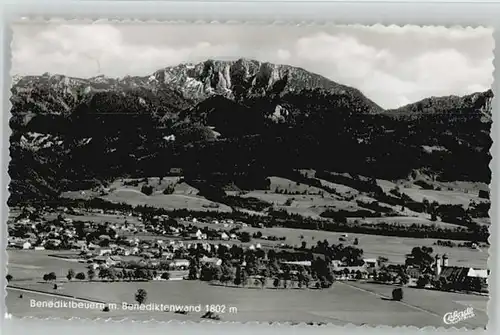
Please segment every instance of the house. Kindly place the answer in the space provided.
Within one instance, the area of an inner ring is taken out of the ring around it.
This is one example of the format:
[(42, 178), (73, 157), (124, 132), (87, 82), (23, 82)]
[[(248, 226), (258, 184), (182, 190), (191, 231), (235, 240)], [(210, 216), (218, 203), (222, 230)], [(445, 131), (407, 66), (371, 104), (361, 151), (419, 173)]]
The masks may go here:
[(378, 263), (377, 259), (373, 258), (369, 258), (371, 259), (364, 259), (364, 262), (367, 268), (376, 268), (378, 267)]
[(199, 260), (203, 264), (209, 264), (217, 266), (219, 266), (222, 264), (222, 260), (218, 258), (214, 257), (212, 257), (210, 258), (205, 256)]
[(127, 248), (120, 248), (122, 247), (118, 248), (116, 254), (117, 252), (117, 255), (127, 256), (131, 255), (131, 249)]
[(88, 249), (90, 250), (94, 250), (99, 248), (99, 246), (93, 243), (89, 243), (88, 245)]
[(226, 234), (228, 233), (223, 232), (220, 234), (220, 238), (223, 240), (228, 240), (231, 238)]
[(86, 241), (82, 240), (78, 240), (71, 243), (71, 247), (74, 249), (85, 250), (87, 250), (87, 245)]
[(179, 269), (184, 270), (188, 268), (190, 264), (190, 261), (185, 259), (173, 259), (169, 266), (174, 269)]
[(61, 241), (57, 239), (50, 239), (46, 241), (44, 246), (50, 248), (54, 248), (58, 247), (61, 243)]
[(95, 251), (97, 255), (101, 256), (104, 255), (110, 254), (112, 253), (112, 249), (110, 248), (97, 248)]
[(169, 252), (163, 252), (162, 254), (162, 258), (169, 260), (167, 259), (173, 259), (174, 255), (173, 253)]
[(412, 267), (408, 267), (410, 268), (407, 268), (406, 272), (409, 277), (412, 278), (418, 279), (423, 274), (421, 270), (418, 268)]
[(118, 262), (114, 260), (111, 257), (107, 256), (98, 256), (94, 258), (94, 262), (99, 265), (113, 266), (117, 264)]
[(22, 245), (22, 249), (30, 249), (31, 247), (31, 243), (26, 241), (26, 243), (25, 241)]
[(359, 279), (368, 277), (369, 272), (373, 272), (374, 268), (369, 268), (366, 262), (360, 266), (349, 266), (345, 264), (338, 260), (333, 260), (331, 263), (333, 267), (333, 271), (340, 277), (338, 279), (342, 280)]
[(154, 254), (153, 254), (149, 252), (144, 252), (139, 255), (142, 257), (148, 259), (154, 258)]

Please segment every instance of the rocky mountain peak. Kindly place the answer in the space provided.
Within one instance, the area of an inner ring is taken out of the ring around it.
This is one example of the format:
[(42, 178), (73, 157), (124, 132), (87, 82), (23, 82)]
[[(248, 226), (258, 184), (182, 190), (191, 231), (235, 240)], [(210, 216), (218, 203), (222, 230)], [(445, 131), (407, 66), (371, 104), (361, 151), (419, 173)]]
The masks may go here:
[(216, 60), (210, 59), (196, 64), (188, 63), (165, 68), (154, 73), (154, 80), (161, 84), (174, 87), (186, 97), (199, 101), (203, 100), (213, 95), (222, 95), (228, 98), (237, 100), (255, 97), (282, 95), (288, 93), (299, 92), (303, 90), (319, 90), (329, 94), (348, 96), (352, 99), (365, 102), (367, 107), (365, 112), (376, 113), (383, 111), (380, 107), (368, 99), (360, 92), (354, 88), (339, 84), (318, 74), (309, 72), (301, 68), (288, 65), (276, 64), (243, 58), (236, 60)]

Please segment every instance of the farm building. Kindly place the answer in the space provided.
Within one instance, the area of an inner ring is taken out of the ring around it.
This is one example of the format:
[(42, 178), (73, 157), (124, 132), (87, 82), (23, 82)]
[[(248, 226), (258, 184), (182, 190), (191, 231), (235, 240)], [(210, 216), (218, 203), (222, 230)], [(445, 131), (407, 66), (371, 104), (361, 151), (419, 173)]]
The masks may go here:
[(466, 267), (446, 267), (442, 269), (439, 279), (446, 285), (450, 288), (460, 290), (474, 291), (481, 292), (488, 292), (488, 271)]
[(222, 260), (218, 258), (214, 257), (207, 257), (205, 256), (201, 258), (200, 261), (203, 264), (212, 264), (218, 266), (219, 266), (222, 264)]
[(190, 261), (185, 259), (174, 259), (169, 265), (170, 268), (175, 269), (186, 269), (189, 267), (190, 263)]
[(435, 265), (435, 279), (440, 282), (444, 289), (452, 288), (450, 289), (473, 291), (484, 292), (488, 292), (488, 280), (489, 270), (483, 269), (477, 269), (470, 267), (448, 266), (448, 259), (445, 254), (441, 259), (437, 254)]
[(97, 248), (95, 251), (96, 254), (100, 256), (106, 255), (107, 254), (111, 254), (112, 252), (111, 248)]

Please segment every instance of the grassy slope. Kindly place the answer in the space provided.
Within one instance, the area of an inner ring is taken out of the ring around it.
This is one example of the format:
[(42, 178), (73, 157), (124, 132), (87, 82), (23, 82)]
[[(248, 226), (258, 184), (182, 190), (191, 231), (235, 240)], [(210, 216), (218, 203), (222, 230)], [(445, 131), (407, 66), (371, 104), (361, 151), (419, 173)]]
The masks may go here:
[[(317, 179), (322, 185), (335, 191), (330, 193), (320, 188), (285, 178), (274, 176), (270, 176), (270, 190), (254, 190), (249, 192), (239, 193), (235, 191), (226, 191), (228, 195), (257, 199), (267, 203), (274, 209), (283, 209), (290, 213), (317, 218), (326, 210), (334, 210), (355, 211), (364, 210), (373, 211), (359, 205), (356, 201), (371, 202), (376, 200), (352, 187), (327, 181), (322, 179)], [(198, 195), (198, 190), (182, 181), (180, 177), (166, 177), (162, 179), (150, 177), (147, 182), (153, 189), (153, 194), (146, 196), (140, 191), (146, 180), (129, 180), (125, 179), (117, 180), (104, 190), (89, 190), (73, 192), (65, 192), (62, 196), (72, 198), (90, 198), (100, 196), (104, 199), (114, 202), (122, 202), (133, 205), (146, 205), (169, 209), (190, 209), (198, 211), (220, 211), (227, 212), (232, 210), (229, 206), (211, 201)], [(397, 181), (377, 180), (377, 184), (387, 193), (398, 185), (400, 190), (414, 200), (420, 202), (425, 198), (431, 202), (436, 201), (441, 204), (458, 204), (467, 207), (470, 201), (480, 202), (485, 200), (478, 197), (479, 189), (484, 189), (482, 184), (462, 182), (446, 183), (432, 182), (443, 189), (439, 190), (425, 190), (409, 181)], [(438, 221), (432, 222), (428, 214), (415, 212), (408, 209), (383, 203), (378, 204), (391, 208), (398, 216), (387, 218), (352, 218), (369, 223), (397, 223), (410, 225), (414, 223), (421, 224), (435, 224), (442, 227), (453, 227), (454, 225)], [(165, 195), (162, 191), (170, 186), (174, 186), (174, 193)], [(487, 224), (488, 218), (479, 218), (480, 224)], [(250, 210), (254, 213), (259, 213), (249, 208), (240, 208), (244, 210)], [(312, 177), (315, 171), (308, 171)]]

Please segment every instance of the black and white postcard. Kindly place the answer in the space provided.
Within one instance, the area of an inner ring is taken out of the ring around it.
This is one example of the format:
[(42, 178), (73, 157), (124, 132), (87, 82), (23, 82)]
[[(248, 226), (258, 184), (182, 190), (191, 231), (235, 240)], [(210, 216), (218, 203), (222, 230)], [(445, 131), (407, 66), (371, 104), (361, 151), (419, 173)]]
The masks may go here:
[(154, 320), (263, 322), (268, 323), (485, 328), (487, 324), (490, 207), (493, 58), (493, 29), (428, 26), (298, 25), (84, 22), (23, 22), (12, 25), (9, 189), (7, 308), (12, 317)]

